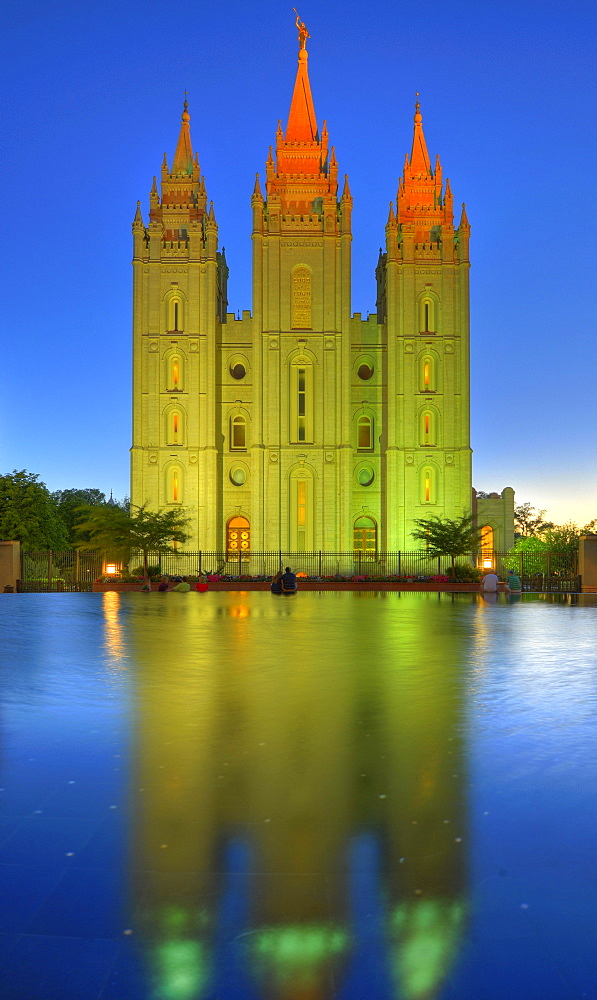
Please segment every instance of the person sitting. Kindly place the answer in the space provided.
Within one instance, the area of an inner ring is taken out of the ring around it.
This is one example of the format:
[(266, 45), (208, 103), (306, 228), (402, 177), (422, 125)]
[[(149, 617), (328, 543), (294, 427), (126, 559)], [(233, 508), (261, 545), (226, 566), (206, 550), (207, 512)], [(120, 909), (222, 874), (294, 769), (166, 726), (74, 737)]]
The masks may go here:
[(506, 584), (506, 588), (511, 592), (516, 593), (520, 593), (522, 589), (520, 577), (516, 575), (513, 569), (510, 569), (507, 577)]
[(173, 587), (173, 591), (180, 592), (189, 592), (191, 588), (187, 577), (183, 576), (181, 580)]
[(280, 595), (282, 592), (282, 579), (283, 573), (281, 569), (273, 579), (270, 587), (271, 593)]
[(286, 566), (280, 580), (281, 584), (281, 594), (293, 594), (297, 592), (298, 587), (296, 575), (292, 572), (290, 567)]
[(487, 593), (497, 593), (499, 584), (499, 577), (493, 572), (491, 571), (485, 574), (481, 582), (481, 590)]
[(162, 576), (162, 578), (158, 586), (158, 592), (164, 592), (168, 591), (169, 587), (168, 579), (166, 576)]

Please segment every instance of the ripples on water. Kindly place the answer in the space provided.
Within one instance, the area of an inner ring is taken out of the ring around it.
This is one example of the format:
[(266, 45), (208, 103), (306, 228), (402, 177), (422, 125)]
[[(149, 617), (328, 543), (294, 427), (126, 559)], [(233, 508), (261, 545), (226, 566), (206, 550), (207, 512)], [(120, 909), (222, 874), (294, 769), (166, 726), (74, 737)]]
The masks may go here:
[[(39, 920), (47, 916), (55, 935), (88, 935), (119, 942), (106, 961), (105, 988), (87, 986), (84, 1000), (558, 1000), (597, 993), (597, 971), (582, 916), (589, 906), (588, 876), (594, 874), (595, 643), (597, 602), (590, 598), (500, 598), (495, 606), (476, 595), (300, 593), (296, 598), (272, 597), (269, 593), (14, 595), (1, 603), (4, 731), (4, 814), (8, 817), (0, 862), (15, 867), (20, 843), (47, 824), (41, 855), (26, 863), (71, 866), (64, 880), (102, 870), (114, 898), (99, 932), (93, 903), (71, 923), (49, 919), (60, 900), (51, 895), (30, 922), (8, 930), (47, 935)], [(59, 824), (66, 845), (80, 834), (81, 847), (71, 852), (47, 847)], [(118, 994), (124, 969), (129, 969), (128, 996)], [(15, 996), (42, 1000), (31, 984)], [(81, 995), (69, 990), (66, 967), (62, 1000)], [(121, 945), (123, 928), (135, 932)]]

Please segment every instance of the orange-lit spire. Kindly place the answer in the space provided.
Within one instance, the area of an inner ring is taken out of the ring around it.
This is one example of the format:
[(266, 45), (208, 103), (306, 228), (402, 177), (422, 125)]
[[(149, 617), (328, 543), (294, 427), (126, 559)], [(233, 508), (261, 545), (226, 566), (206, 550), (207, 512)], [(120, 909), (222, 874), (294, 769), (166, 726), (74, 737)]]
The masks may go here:
[(297, 13), (296, 22), (299, 34), (298, 68), (285, 137), (286, 141), (303, 142), (313, 142), (317, 140), (317, 125), (307, 69), (308, 54), (306, 48), (306, 40), (309, 36), (305, 25), (301, 22)]
[(420, 105), (417, 99), (415, 107), (413, 144), (412, 144), (409, 167), (413, 173), (431, 173), (430, 162), (427, 148), (422, 125), (422, 115), (420, 111)]
[(190, 130), (190, 115), (188, 111), (188, 103), (185, 96), (180, 132), (172, 166), (172, 174), (179, 173), (193, 174), (193, 157)]

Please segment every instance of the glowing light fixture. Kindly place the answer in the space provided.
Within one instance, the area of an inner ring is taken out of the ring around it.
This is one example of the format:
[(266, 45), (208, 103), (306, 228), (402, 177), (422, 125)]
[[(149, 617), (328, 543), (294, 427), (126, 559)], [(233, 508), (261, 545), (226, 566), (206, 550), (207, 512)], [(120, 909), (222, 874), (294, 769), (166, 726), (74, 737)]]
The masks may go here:
[(117, 572), (117, 568), (116, 564), (111, 563), (106, 565), (106, 570), (105, 568), (106, 575), (115, 575)]
[(491, 558), (484, 558), (483, 561), (483, 568), (486, 569), (491, 569), (493, 564)]

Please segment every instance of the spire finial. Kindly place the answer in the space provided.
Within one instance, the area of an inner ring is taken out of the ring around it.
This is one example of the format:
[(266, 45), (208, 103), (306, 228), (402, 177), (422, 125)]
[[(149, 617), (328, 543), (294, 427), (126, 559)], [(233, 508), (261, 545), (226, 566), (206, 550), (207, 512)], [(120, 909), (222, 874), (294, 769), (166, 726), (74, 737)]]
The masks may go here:
[(186, 89), (184, 92), (184, 100), (182, 118), (182, 123), (186, 123), (190, 122), (190, 115), (188, 111), (188, 99), (187, 101), (188, 93)]
[(414, 121), (417, 125), (422, 123), (422, 115), (420, 112), (420, 104), (418, 99), (420, 95), (418, 91), (416, 93), (415, 112)]
[(295, 7), (293, 9), (296, 15), (296, 19), (295, 23), (298, 30), (299, 49), (306, 49), (306, 41), (310, 36), (308, 31), (304, 22), (301, 22), (300, 17)]

